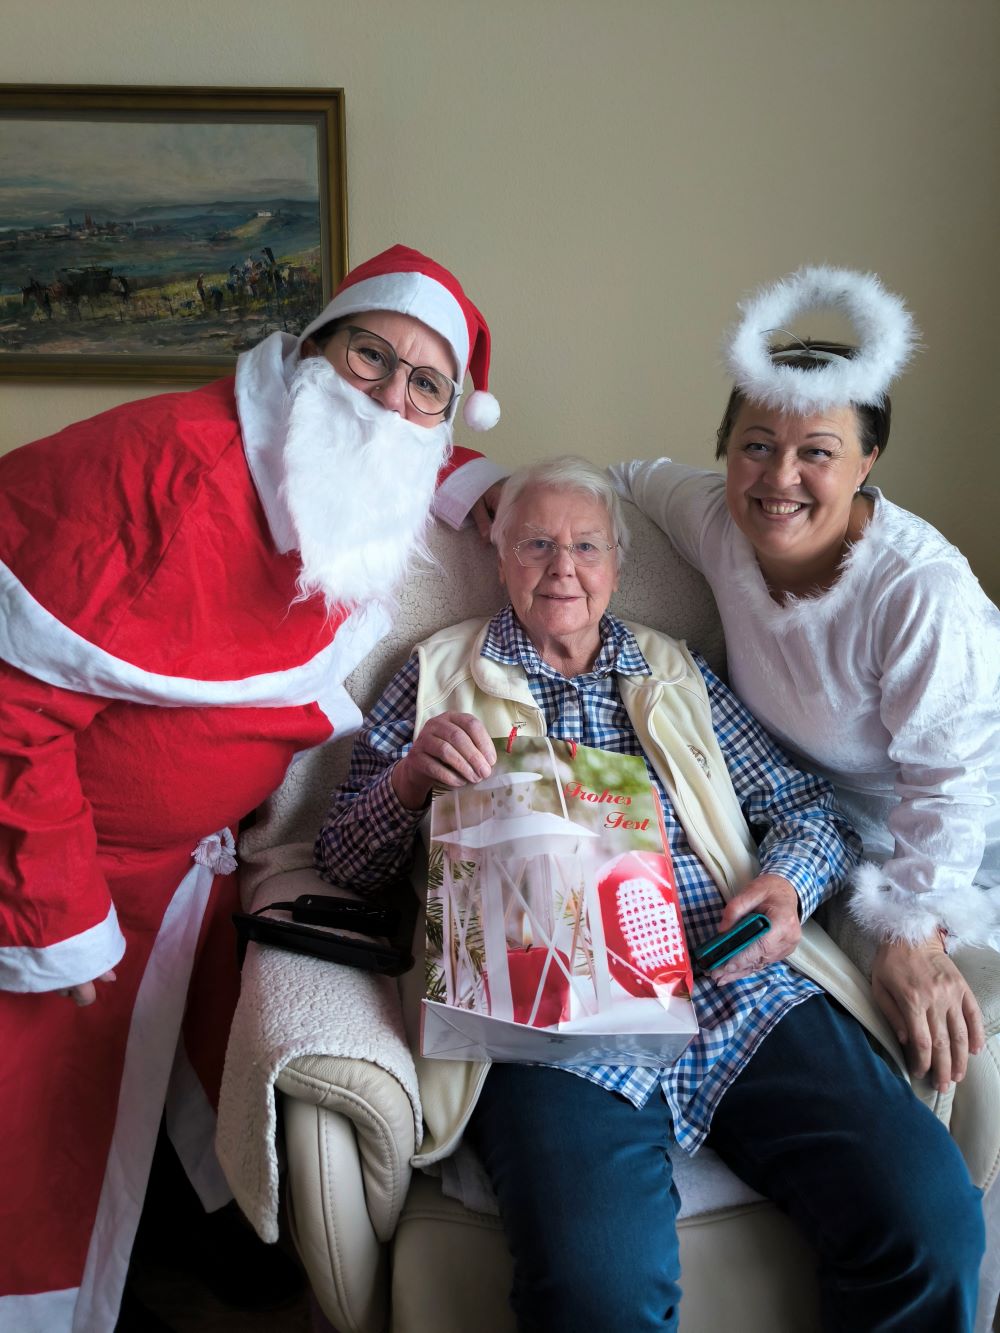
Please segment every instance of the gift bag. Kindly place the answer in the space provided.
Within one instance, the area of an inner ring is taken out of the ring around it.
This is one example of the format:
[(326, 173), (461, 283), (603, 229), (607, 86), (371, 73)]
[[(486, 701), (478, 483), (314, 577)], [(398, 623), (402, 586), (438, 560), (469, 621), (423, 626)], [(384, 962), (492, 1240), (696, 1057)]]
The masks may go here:
[(428, 1057), (577, 1064), (601, 1062), (654, 1066), (674, 1061), (698, 1031), (691, 999), (692, 975), (659, 802), (642, 759), (542, 737), (497, 742), (498, 761), (490, 778), (456, 791), (437, 791), (432, 801), (426, 927), (426, 985), (421, 1024), (421, 1052)]

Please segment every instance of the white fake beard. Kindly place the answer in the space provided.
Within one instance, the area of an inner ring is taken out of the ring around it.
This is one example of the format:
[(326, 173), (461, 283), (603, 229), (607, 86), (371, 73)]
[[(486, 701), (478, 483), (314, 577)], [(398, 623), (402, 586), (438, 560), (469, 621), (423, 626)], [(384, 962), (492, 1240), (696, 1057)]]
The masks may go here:
[(284, 451), (285, 479), (280, 489), (295, 529), (302, 568), (296, 584), (303, 599), (320, 593), (330, 610), (335, 604), (390, 600), (415, 554), (429, 556), (424, 541), (438, 471), (450, 453), (452, 429), (449, 422), (427, 429), (387, 410), (345, 381), (321, 355), (303, 359), (292, 380), (289, 420)]

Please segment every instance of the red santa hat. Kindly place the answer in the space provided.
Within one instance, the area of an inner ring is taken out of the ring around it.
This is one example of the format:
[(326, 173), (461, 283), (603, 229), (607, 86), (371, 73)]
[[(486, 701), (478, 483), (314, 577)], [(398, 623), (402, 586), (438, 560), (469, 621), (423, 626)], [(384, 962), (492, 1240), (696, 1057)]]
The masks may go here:
[(331, 321), (369, 310), (391, 311), (415, 317), (442, 336), (448, 343), (456, 358), (459, 383), (469, 374), (475, 389), (463, 405), (463, 420), (474, 430), (488, 430), (498, 422), (501, 410), (495, 397), (488, 392), (490, 333), (484, 317), (465, 294), (455, 275), (420, 252), (398, 244), (354, 268), (342, 281), (327, 308), (303, 330), (299, 343)]

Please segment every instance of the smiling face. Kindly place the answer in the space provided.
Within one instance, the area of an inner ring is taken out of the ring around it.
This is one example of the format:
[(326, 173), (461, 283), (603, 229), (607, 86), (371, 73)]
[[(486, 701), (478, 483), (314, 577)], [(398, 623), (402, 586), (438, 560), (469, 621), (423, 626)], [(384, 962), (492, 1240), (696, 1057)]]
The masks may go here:
[(455, 358), (446, 339), (414, 316), (388, 311), (369, 311), (350, 316), (344, 324), (365, 329), (391, 344), (400, 360), (395, 373), (383, 380), (372, 381), (355, 375), (347, 364), (347, 349), (350, 336), (346, 327), (341, 327), (320, 348), (309, 338), (303, 345), (302, 356), (322, 355), (343, 379), (390, 411), (394, 411), (414, 424), (431, 429), (440, 425), (445, 418), (439, 415), (429, 416), (417, 410), (407, 395), (407, 378), (412, 367), (430, 367), (452, 380), (456, 378)]
[[(618, 583), (615, 549), (607, 550), (595, 566), (577, 566), (563, 544), (589, 542), (604, 546), (613, 542), (612, 526), (605, 504), (582, 492), (564, 488), (528, 488), (518, 499), (511, 514), (504, 547), (500, 554), (500, 577), (509, 594), (514, 611), (542, 659), (566, 676), (588, 671), (600, 649), (599, 622)], [(539, 537), (561, 545), (546, 565), (522, 567), (513, 549), (516, 542)]]
[(733, 519), (752, 544), (764, 574), (774, 588), (792, 591), (828, 586), (834, 580), (846, 543), (859, 537), (869, 514), (867, 502), (856, 494), (875, 461), (877, 449), (866, 457), (862, 452), (855, 409), (847, 407), (812, 416), (796, 416), (745, 402), (737, 415), (727, 443), (726, 500)]

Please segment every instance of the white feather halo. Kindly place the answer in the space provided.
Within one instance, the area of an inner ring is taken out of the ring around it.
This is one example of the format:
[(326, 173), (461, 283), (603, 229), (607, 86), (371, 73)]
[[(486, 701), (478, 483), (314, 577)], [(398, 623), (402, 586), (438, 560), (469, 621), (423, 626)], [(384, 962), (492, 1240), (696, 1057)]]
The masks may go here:
[[(822, 266), (807, 266), (759, 291), (739, 306), (743, 317), (726, 338), (726, 362), (738, 387), (751, 399), (769, 407), (804, 415), (846, 405), (881, 405), (893, 379), (909, 361), (919, 338), (913, 320), (900, 297), (888, 291), (874, 274)], [(815, 369), (803, 369), (772, 361), (767, 334), (788, 328), (791, 320), (804, 311), (824, 306), (836, 308), (852, 321), (857, 333), (858, 353), (852, 358), (835, 357)]]

